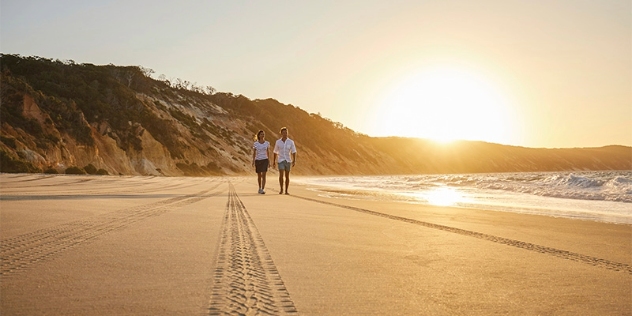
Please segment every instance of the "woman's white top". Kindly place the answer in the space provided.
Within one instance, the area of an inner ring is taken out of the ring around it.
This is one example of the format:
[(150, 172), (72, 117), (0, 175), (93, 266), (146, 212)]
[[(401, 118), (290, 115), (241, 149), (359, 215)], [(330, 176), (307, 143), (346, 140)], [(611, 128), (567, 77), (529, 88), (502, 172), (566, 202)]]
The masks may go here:
[(255, 160), (260, 160), (269, 159), (267, 150), (270, 146), (270, 144), (268, 141), (264, 141), (264, 143), (260, 143), (259, 141), (255, 141), (253, 147), (256, 151)]

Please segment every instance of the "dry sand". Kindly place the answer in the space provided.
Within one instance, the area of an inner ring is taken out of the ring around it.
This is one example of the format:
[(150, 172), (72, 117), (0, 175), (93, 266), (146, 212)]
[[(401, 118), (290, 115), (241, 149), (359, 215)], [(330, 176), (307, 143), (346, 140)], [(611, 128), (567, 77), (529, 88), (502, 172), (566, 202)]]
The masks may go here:
[(269, 177), (268, 195), (257, 195), (256, 178), (184, 178), (2, 174), (0, 207), (1, 271), (0, 314), (7, 315), (202, 315), (207, 314), (408, 315), (632, 315), (632, 225), (620, 225), (519, 214), (398, 203), (325, 198), (295, 182), (290, 187), (291, 196), (278, 195), (276, 177)]

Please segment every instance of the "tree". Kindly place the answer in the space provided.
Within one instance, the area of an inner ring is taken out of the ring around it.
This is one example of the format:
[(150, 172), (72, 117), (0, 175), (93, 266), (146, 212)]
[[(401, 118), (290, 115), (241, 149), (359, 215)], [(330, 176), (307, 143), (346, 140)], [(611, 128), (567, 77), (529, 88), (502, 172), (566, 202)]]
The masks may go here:
[(143, 74), (143, 75), (147, 77), (151, 77), (155, 72), (153, 69), (147, 68), (140, 66), (139, 67), (139, 68)]

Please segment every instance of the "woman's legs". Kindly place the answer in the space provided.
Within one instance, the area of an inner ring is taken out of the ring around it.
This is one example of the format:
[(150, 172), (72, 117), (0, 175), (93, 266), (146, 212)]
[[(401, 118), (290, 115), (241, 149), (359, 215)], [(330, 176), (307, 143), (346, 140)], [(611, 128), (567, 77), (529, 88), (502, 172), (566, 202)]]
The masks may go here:
[(266, 181), (266, 172), (262, 172), (261, 175), (261, 182), (260, 187), (263, 191), (265, 189)]
[(261, 172), (257, 173), (258, 177), (259, 191), (259, 193), (265, 193), (264, 188), (265, 190), (266, 180), (266, 172)]

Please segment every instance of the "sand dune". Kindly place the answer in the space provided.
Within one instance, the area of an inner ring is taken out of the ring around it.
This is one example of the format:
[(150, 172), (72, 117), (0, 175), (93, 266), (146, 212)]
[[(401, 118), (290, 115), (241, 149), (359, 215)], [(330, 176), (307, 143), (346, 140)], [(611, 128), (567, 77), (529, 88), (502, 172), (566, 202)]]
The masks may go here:
[(632, 315), (632, 226), (527, 215), (397, 203), (323, 198), (300, 184), (292, 183), (290, 196), (275, 194), (275, 179), (270, 179), (266, 196), (257, 194), (256, 178), (183, 178), (1, 174), (0, 179), (1, 276), (0, 309), (1, 315), (160, 315), (249, 314), (264, 313), (284, 315), (550, 315)]

